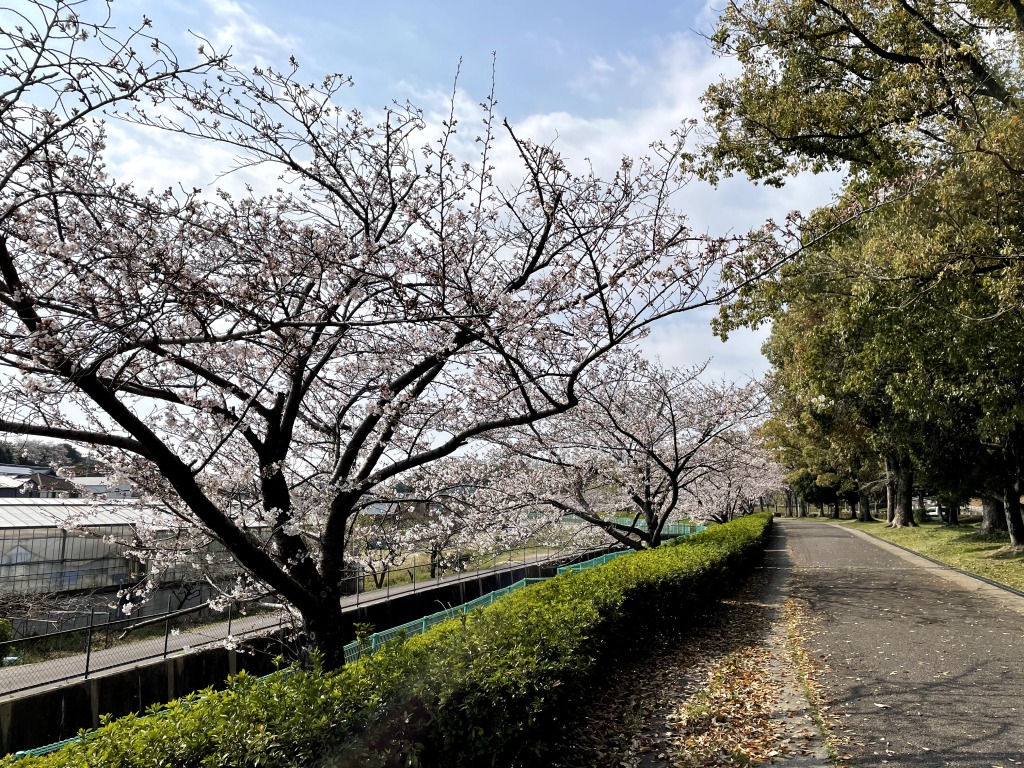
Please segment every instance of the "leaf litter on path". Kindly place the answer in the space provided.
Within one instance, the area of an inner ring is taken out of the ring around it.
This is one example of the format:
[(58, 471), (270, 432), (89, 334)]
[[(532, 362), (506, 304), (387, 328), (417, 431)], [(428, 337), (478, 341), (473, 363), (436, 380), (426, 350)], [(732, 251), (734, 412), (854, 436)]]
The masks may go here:
[(552, 768), (611, 766), (622, 768), (695, 768), (702, 766), (786, 765), (791, 757), (802, 766), (830, 765), (789, 653), (790, 633), (778, 607), (764, 600), (768, 575), (760, 570), (732, 599), (724, 601), (717, 610), (682, 633), (647, 639), (645, 652), (609, 670), (603, 689), (592, 696), (563, 733)]

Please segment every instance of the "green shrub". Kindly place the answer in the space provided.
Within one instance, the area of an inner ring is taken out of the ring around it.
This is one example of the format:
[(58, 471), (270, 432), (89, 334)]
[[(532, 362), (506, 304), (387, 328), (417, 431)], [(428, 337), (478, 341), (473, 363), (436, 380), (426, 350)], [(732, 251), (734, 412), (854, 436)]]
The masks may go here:
[(240, 674), (225, 691), (191, 696), (172, 703), (164, 714), (146, 718), (131, 716), (111, 722), (84, 740), (48, 757), (18, 760), (17, 768), (166, 768), (172, 766), (260, 766), (266, 768), (318, 764), (332, 766), (414, 765), (451, 766), (538, 764), (543, 756), (532, 751), (557, 724), (559, 706), (569, 702), (609, 650), (641, 642), (648, 631), (680, 621), (708, 600), (716, 599), (760, 554), (772, 517), (762, 514), (741, 519), (652, 550), (620, 558), (586, 572), (563, 575), (507, 595), (490, 606), (382, 650), (332, 674), (315, 670), (276, 674), (264, 683)]
[(7, 642), (13, 639), (13, 629), (11, 621), (6, 618), (0, 618), (0, 642)]

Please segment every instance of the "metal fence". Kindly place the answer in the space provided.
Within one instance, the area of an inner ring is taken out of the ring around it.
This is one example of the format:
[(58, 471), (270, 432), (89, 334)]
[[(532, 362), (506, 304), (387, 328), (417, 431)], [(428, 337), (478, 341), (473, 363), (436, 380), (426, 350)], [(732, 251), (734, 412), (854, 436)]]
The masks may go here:
[[(509, 593), (538, 582), (545, 581), (545, 578), (525, 578), (503, 588), (491, 592), (467, 602), (371, 635), (346, 645), (344, 651), (345, 662), (350, 663), (365, 655), (372, 654), (388, 642), (424, 633), (432, 627), (452, 619), (465, 617), (470, 611), (489, 605)], [(635, 550), (628, 549), (609, 553), (557, 569), (558, 574), (584, 571), (604, 564), (624, 555), (632, 554)], [(82, 736), (76, 737), (35, 749), (18, 752), (16, 756), (45, 755), (73, 742), (80, 740)], [(705, 526), (687, 525), (688, 530), (676, 535), (689, 536), (704, 530)], [(415, 589), (416, 581), (403, 583), (402, 587)], [(165, 630), (164, 639), (164, 656), (168, 652), (166, 646), (169, 635)], [(229, 615), (226, 633), (230, 636), (232, 623)], [(253, 630), (236, 625), (241, 631), (248, 634)], [(267, 631), (265, 627), (254, 631)], [(520, 565), (517, 560), (512, 566)]]
[(94, 612), (88, 626), (0, 643), (0, 692), (7, 694), (73, 679), (85, 679), (102, 671), (218, 643), (232, 643), (241, 638), (282, 628), (285, 615), (265, 604), (251, 603), (244, 607), (230, 605), (225, 612), (214, 612), (204, 605), (145, 618), (133, 617), (111, 620), (106, 612)]
[(563, 557), (573, 553), (542, 546), (527, 546), (508, 550), (458, 558), (456, 562), (443, 565), (431, 564), (429, 552), (412, 553), (413, 565), (390, 566), (375, 572), (365, 567), (359, 573), (352, 573), (341, 581), (341, 592), (346, 595), (355, 595), (372, 592), (388, 594), (395, 588), (409, 587), (415, 592), (418, 585), (437, 585), (442, 579), (459, 574), (468, 574), (494, 568), (507, 568), (543, 562), (554, 557)]
[[(244, 638), (283, 629), (287, 619), (283, 610), (274, 610), (272, 604), (279, 602), (273, 595), (265, 595), (262, 602), (250, 602), (244, 606), (232, 605), (223, 613), (210, 610), (207, 603), (154, 615), (118, 618), (117, 611), (93, 610), (85, 613), (84, 620), (73, 628), (0, 643), (0, 694), (9, 694), (50, 684), (89, 677), (103, 671), (217, 644), (233, 645)], [(556, 556), (549, 547), (528, 547), (478, 558), (478, 564), (490, 567), (453, 573), (436, 567), (431, 577), (429, 562), (391, 570), (375, 577), (371, 574), (352, 574), (342, 585), (345, 607), (353, 607), (431, 588), (443, 583), (477, 578), (488, 571), (506, 571), (547, 561)]]

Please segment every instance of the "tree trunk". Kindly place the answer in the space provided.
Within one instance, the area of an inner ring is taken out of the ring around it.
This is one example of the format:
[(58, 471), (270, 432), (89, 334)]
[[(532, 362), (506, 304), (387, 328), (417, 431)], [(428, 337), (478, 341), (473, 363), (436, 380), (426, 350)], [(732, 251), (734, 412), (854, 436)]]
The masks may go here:
[(894, 514), (890, 527), (909, 527), (916, 526), (913, 516), (913, 466), (908, 456), (899, 456), (895, 468), (896, 482), (896, 496)]
[(954, 527), (959, 526), (959, 505), (952, 505), (948, 508), (947, 517), (947, 525)]
[(887, 525), (891, 527), (895, 518), (896, 502), (896, 493), (894, 471), (894, 462), (887, 455), (884, 460), (885, 464), (886, 511), (886, 515)]
[(1024, 519), (1022, 519), (1020, 499), (1020, 487), (1019, 482), (1012, 480), (1007, 480), (1003, 500), (1005, 514), (1011, 547), (1024, 547)]
[(872, 522), (873, 518), (871, 514), (870, 503), (870, 497), (866, 490), (861, 489), (858, 493), (857, 506), (857, 519), (861, 522)]
[(313, 610), (302, 613), (304, 627), (305, 641), (304, 645), (321, 655), (323, 668), (329, 670), (338, 669), (344, 665), (344, 644), (353, 637), (350, 631), (350, 622), (343, 616), (339, 595), (327, 594), (318, 603)]
[(837, 500), (831, 504), (831, 508), (830, 517), (833, 519), (840, 519), (840, 502)]
[(986, 535), (993, 535), (998, 533), (1007, 531), (1007, 519), (1005, 513), (1005, 508), (1002, 499), (987, 495), (982, 497), (982, 519), (979, 533)]
[(1021, 497), (1019, 435), (1016, 431), (1005, 440), (1003, 452), (1004, 463), (1003, 500), (1011, 547), (1024, 547), (1024, 519), (1022, 519), (1020, 497)]

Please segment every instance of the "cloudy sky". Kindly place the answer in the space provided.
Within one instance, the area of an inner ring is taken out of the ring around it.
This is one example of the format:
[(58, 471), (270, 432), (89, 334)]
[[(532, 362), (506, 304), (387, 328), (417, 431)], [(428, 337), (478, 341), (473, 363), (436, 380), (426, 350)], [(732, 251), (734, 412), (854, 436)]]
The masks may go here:
[[(599, 170), (614, 168), (623, 154), (638, 155), (686, 119), (702, 117), (699, 97), (706, 85), (736, 70), (735, 62), (715, 58), (702, 35), (710, 32), (723, 0), (627, 4), (619, 0), (486, 2), (462, 0), (323, 1), (299, 0), (117, 0), (114, 19), (118, 25), (150, 16), (155, 34), (184, 54), (195, 47), (199, 35), (220, 51), (230, 48), (239, 62), (284, 65), (293, 54), (310, 82), (331, 71), (353, 76), (356, 87), (344, 93), (350, 107), (371, 111), (406, 99), (429, 112), (441, 112), (450, 99), (458, 72), (458, 101), (469, 105), (481, 101), (491, 89), (493, 51), (499, 115), (508, 118), (521, 136), (552, 141), (571, 164), (589, 161)], [(723, 234), (742, 232), (766, 220), (829, 202), (836, 182), (826, 178), (799, 178), (782, 190), (756, 187), (736, 178), (713, 190), (696, 182), (684, 190), (677, 203), (689, 214), (695, 231)], [(738, 332), (724, 345), (707, 330), (708, 314), (689, 313), (656, 328), (643, 345), (648, 353), (674, 364), (689, 365), (712, 357), (711, 372), (731, 378), (761, 374), (766, 365), (758, 350), (765, 333)], [(164, 179), (209, 186), (211, 169), (223, 167), (216, 157), (199, 157), (137, 142), (114, 129), (112, 162), (158, 187)]]

